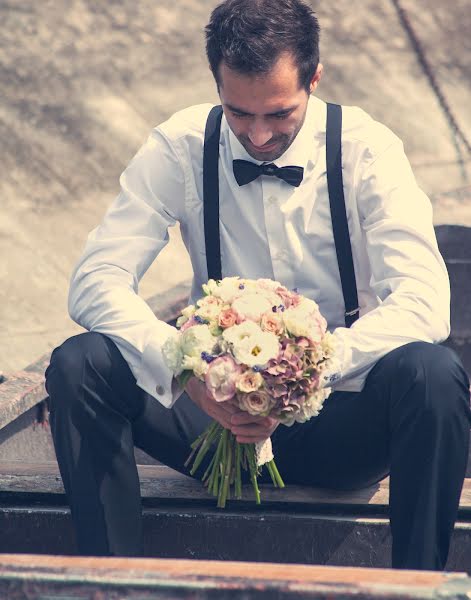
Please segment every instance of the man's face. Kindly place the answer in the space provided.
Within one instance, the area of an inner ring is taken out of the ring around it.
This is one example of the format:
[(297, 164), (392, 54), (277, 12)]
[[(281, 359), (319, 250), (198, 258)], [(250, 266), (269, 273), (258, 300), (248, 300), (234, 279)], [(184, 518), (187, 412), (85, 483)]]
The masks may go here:
[[(290, 54), (285, 54), (280, 57), (269, 73), (260, 76), (244, 75), (232, 70), (222, 61), (219, 73), (219, 94), (226, 118), (232, 131), (247, 152), (256, 160), (271, 162), (280, 157), (292, 143), (302, 126), (305, 118), (309, 96), (306, 90), (299, 85), (298, 70)], [(320, 64), (311, 84), (311, 91), (316, 88), (322, 72), (322, 67)]]

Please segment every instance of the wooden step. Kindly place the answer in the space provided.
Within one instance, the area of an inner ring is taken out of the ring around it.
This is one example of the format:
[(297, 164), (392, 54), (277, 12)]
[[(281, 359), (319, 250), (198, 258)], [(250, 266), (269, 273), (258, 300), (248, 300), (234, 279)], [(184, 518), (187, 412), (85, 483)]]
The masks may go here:
[[(387, 507), (389, 500), (389, 478), (369, 487), (353, 491), (338, 491), (305, 486), (288, 485), (283, 489), (277, 489), (268, 484), (261, 485), (263, 504), (268, 506), (275, 503), (293, 505), (322, 505), (358, 507), (367, 506), (381, 508)], [(142, 497), (150, 499), (189, 500), (199, 500), (215, 502), (200, 482), (161, 465), (138, 465)], [(64, 491), (57, 464), (52, 462), (34, 463), (0, 462), (0, 492), (15, 492), (43, 494), (63, 494)], [(465, 479), (460, 501), (460, 517), (471, 519), (471, 479)], [(252, 501), (252, 487), (248, 485), (243, 488), (243, 500)], [(231, 504), (237, 504), (238, 500), (232, 500)]]
[(463, 573), (448, 574), (435, 572), (405, 571), (382, 569), (346, 568), (298, 565), (217, 561), (64, 557), (58, 556), (15, 555), (0, 555), (0, 593), (2, 597), (43, 598), (112, 598), (141, 600), (155, 598), (170, 600), (183, 598), (200, 599), (262, 599), (266, 600), (314, 598), (393, 599), (413, 598), (417, 600), (435, 598), (459, 599), (471, 597), (471, 579)]
[[(375, 567), (389, 567), (391, 551), (388, 511), (388, 481), (358, 492), (340, 492), (288, 485), (284, 490), (277, 490), (268, 485), (262, 486), (262, 505), (256, 506), (249, 485), (245, 489), (244, 500), (230, 500), (224, 510), (218, 509), (214, 500), (199, 483), (164, 466), (139, 466), (143, 499), (144, 555), (149, 557), (214, 559)], [(70, 514), (57, 467), (54, 463), (30, 464), (0, 463), (0, 552), (51, 554), (75, 554), (76, 550)], [(467, 479), (462, 496), (462, 502), (452, 538), (448, 568), (471, 573), (471, 532), (470, 483)]]

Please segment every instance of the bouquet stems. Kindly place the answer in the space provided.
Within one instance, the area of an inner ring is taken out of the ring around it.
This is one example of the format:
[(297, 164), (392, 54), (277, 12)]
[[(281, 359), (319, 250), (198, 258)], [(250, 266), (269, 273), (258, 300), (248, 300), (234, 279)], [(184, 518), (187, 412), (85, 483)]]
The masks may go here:
[[(240, 499), (242, 495), (242, 469), (249, 471), (249, 477), (254, 491), (256, 503), (260, 505), (261, 499), (257, 479), (261, 469), (257, 462), (257, 457), (254, 444), (242, 444), (237, 442), (236, 436), (214, 420), (208, 427), (192, 444), (192, 451), (185, 464), (186, 467), (194, 460), (189, 474), (194, 475), (213, 444), (217, 444), (214, 454), (202, 477), (202, 481), (210, 493), (217, 498), (217, 504), (218, 508), (224, 508), (228, 499), (230, 499), (232, 490), (233, 497)], [(274, 486), (284, 488), (284, 483), (274, 460), (270, 460), (266, 465)]]

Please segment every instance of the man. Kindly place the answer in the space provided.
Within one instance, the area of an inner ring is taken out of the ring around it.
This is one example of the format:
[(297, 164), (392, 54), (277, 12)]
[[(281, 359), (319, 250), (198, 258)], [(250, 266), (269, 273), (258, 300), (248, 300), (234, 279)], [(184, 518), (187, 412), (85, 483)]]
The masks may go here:
[[(345, 489), (369, 485), (390, 474), (390, 509), (393, 540), (392, 565), (399, 568), (444, 569), (466, 466), (469, 425), (469, 381), (456, 355), (438, 344), (449, 335), (449, 282), (434, 236), (431, 205), (415, 181), (398, 138), (358, 108), (343, 108), (342, 167), (346, 206), (361, 317), (350, 328), (345, 326), (345, 309), (333, 236), (326, 177), (326, 104), (313, 96), (323, 74), (318, 51), (318, 22), (309, 7), (300, 0), (227, 0), (214, 10), (206, 30), (207, 53), (224, 112), (219, 142), (220, 242), (222, 276), (270, 277), (317, 301), (337, 341), (339, 368), (326, 376), (325, 383), (334, 389), (320, 415), (304, 425), (279, 426), (275, 419), (249, 416), (229, 403), (212, 403), (202, 382), (191, 379), (183, 396), (162, 359), (161, 346), (176, 329), (157, 320), (137, 293), (138, 282), (167, 241), (167, 229), (178, 221), (194, 270), (192, 301), (197, 299), (208, 276), (203, 209), (203, 141), (210, 105), (202, 105), (182, 110), (156, 129), (121, 177), (121, 192), (99, 227), (92, 232), (71, 280), (70, 315), (90, 332), (73, 337), (53, 352), (46, 379), (51, 405), (51, 423), (59, 465), (71, 506), (80, 553), (130, 555), (140, 553), (141, 513), (138, 478), (133, 452), (134, 444), (182, 473), (190, 444), (213, 417), (237, 435), (238, 442), (260, 441), (271, 435), (278, 465), (286, 481)], [(294, 166), (303, 180), (286, 182), (278, 168)]]

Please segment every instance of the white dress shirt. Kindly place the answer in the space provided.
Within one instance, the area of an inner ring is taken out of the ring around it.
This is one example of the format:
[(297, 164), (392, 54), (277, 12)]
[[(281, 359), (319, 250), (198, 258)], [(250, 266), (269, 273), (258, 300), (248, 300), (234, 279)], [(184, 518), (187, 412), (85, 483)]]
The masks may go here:
[[(445, 264), (437, 248), (430, 201), (416, 183), (400, 139), (357, 107), (343, 107), (342, 150), (345, 197), (361, 315), (350, 329), (345, 327), (344, 306), (331, 223), (326, 176), (325, 138), (326, 103), (311, 96), (303, 126), (289, 149), (275, 162), (278, 166), (297, 165), (304, 167), (304, 180), (298, 189), (275, 177), (265, 176), (239, 188), (232, 171), (232, 159), (252, 160), (222, 118), (219, 173), (222, 277), (238, 275), (249, 278), (273, 278), (316, 301), (337, 341), (339, 364), (325, 382), (337, 390), (360, 391), (371, 368), (381, 357), (399, 346), (417, 340), (437, 343), (449, 336), (449, 282)], [(69, 300), (70, 317), (87, 329), (104, 333), (114, 340), (137, 380), (138, 385), (169, 408), (180, 394), (160, 353), (163, 342), (177, 330), (156, 318), (138, 292), (139, 281), (168, 240), (168, 227), (180, 223), (183, 240), (190, 256), (194, 274), (190, 303), (202, 296), (201, 285), (208, 280), (206, 261), (203, 219), (202, 151), (206, 118), (212, 105), (206, 104), (184, 109), (153, 130), (149, 138), (120, 177), (121, 191), (98, 227), (90, 233), (85, 250), (72, 276)]]

